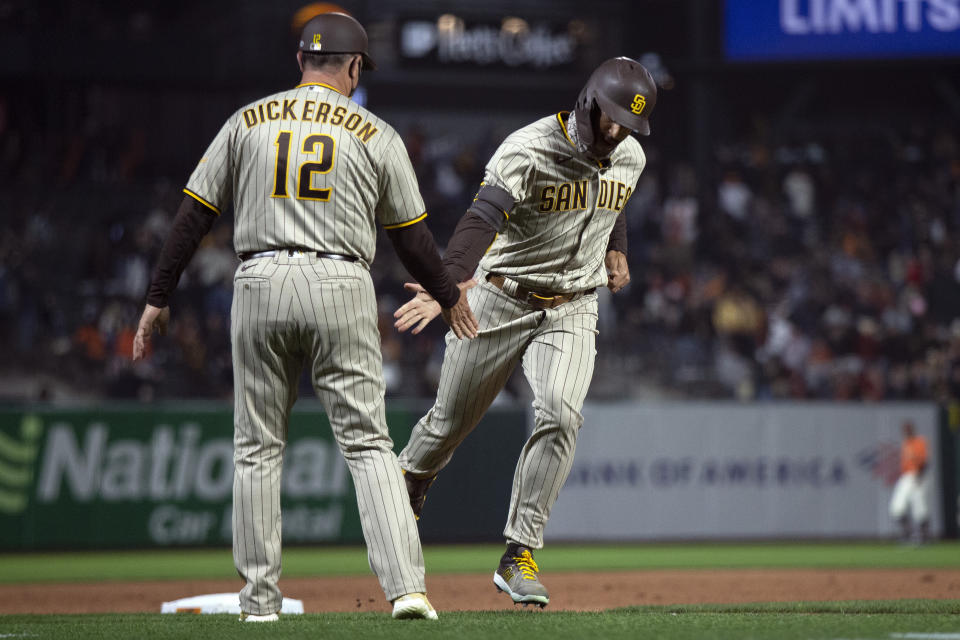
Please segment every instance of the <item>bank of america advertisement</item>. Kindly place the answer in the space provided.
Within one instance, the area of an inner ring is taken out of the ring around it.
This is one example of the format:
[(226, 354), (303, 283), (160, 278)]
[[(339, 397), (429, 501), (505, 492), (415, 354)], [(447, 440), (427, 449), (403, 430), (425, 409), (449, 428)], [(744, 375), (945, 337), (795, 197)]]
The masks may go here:
[(573, 467), (546, 527), (548, 541), (767, 538), (893, 537), (898, 529), (888, 513), (889, 499), (900, 469), (899, 458), (903, 421), (911, 421), (928, 442), (929, 455), (931, 530), (939, 535), (943, 530), (938, 461), (938, 410), (929, 404), (838, 405), (821, 403), (753, 405), (696, 403), (679, 405), (616, 404), (586, 406)]

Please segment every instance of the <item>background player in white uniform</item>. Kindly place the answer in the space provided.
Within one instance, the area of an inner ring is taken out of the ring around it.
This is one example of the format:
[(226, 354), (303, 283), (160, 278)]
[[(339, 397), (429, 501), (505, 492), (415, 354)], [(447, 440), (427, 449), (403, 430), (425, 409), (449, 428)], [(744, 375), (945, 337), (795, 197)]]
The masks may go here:
[(400, 137), (389, 125), (350, 99), (363, 68), (372, 68), (364, 28), (348, 15), (328, 13), (306, 23), (297, 56), (303, 75), (301, 85), (243, 106), (227, 120), (188, 181), (185, 198), (160, 257), (135, 341), (134, 358), (140, 357), (154, 327), (164, 331), (170, 314), (166, 303), (184, 267), (217, 215), (233, 201), (235, 216), (234, 243), (241, 262), (236, 273), (231, 321), (235, 392), (234, 562), (246, 584), (239, 597), (244, 621), (275, 621), (283, 599), (279, 588), (281, 537), (280, 494), (282, 460), (290, 411), (295, 401), (300, 373), (306, 364), (354, 481), (370, 564), (393, 608), (394, 617), (437, 618), (425, 595), (423, 558), (418, 533), (385, 420), (384, 386), (374, 291), (368, 268), (374, 256), (376, 223), (383, 224), (407, 269), (427, 280), (426, 288), (444, 304), (444, 316), (458, 336), (474, 336), (476, 323), (464, 296), (446, 272), (424, 220), (425, 213), (412, 167)]
[[(479, 338), (462, 343), (448, 335), (437, 399), (431, 410), (419, 421), (400, 457), (414, 512), (419, 516), (427, 488), (482, 416), (519, 363), (534, 392), (535, 427), (522, 452), (515, 473), (505, 535), (507, 547), (493, 580), (514, 602), (547, 605), (549, 598), (530, 550), (543, 547), (543, 530), (552, 506), (570, 470), (582, 417), (580, 411), (593, 373), (597, 316), (596, 287), (607, 285), (616, 292), (628, 281), (624, 208), (646, 162), (643, 150), (629, 132), (649, 133), (648, 119), (656, 100), (656, 85), (647, 70), (629, 58), (612, 58), (598, 67), (587, 82), (572, 114), (564, 112), (538, 120), (508, 136), (486, 166), (485, 179), (473, 204), (457, 226), (443, 261), (459, 281), (471, 274), (482, 256), (476, 278), (481, 284), (468, 293), (480, 325)], [(398, 329), (420, 331), (440, 310), (423, 291), (396, 312)]]
[(926, 439), (917, 433), (912, 422), (907, 421), (902, 424), (903, 439), (900, 458), (901, 473), (892, 493), (889, 508), (891, 516), (901, 527), (903, 542), (922, 544), (929, 538), (929, 498), (928, 448)]

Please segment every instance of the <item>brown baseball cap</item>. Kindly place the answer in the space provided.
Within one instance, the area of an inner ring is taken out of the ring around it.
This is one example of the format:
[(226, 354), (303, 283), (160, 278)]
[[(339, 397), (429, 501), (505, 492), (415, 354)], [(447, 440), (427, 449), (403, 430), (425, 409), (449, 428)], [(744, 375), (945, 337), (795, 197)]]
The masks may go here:
[(307, 53), (324, 54), (357, 53), (361, 55), (363, 60), (362, 69), (367, 70), (375, 70), (376, 66), (368, 52), (368, 37), (364, 28), (356, 19), (344, 13), (330, 12), (321, 14), (311, 19), (304, 25), (299, 44), (299, 50)]
[(593, 100), (615, 122), (642, 135), (649, 135), (650, 131), (649, 118), (657, 101), (657, 86), (649, 71), (637, 61), (626, 57), (618, 57), (607, 60), (595, 69), (579, 96), (577, 104), (579, 124), (581, 109), (587, 114)]

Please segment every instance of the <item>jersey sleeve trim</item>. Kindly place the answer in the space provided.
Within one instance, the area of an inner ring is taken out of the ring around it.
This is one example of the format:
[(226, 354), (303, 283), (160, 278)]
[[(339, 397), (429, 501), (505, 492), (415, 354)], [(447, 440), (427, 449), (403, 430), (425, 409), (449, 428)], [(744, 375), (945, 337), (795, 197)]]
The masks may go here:
[(182, 189), (185, 194), (195, 199), (207, 207), (215, 212), (218, 216), (221, 215), (221, 210), (217, 207), (200, 196), (186, 188)]
[(562, 116), (565, 114), (569, 114), (569, 112), (563, 111), (558, 112), (556, 117), (562, 132), (564, 136), (571, 146), (576, 150), (576, 144), (573, 142), (568, 133)]
[[(569, 115), (570, 112), (565, 111), (561, 111), (556, 116), (562, 132), (563, 132), (564, 136), (571, 146), (578, 150), (576, 145), (570, 137), (563, 119), (563, 115)], [(593, 160), (601, 169), (604, 168), (604, 164), (598, 160), (594, 159)]]
[(343, 93), (334, 87), (328, 84), (319, 82), (307, 82), (299, 84), (294, 88), (299, 88), (309, 86), (321, 86), (329, 89), (334, 91), (339, 94), (344, 95)]
[(427, 217), (428, 214), (425, 212), (415, 219), (396, 224), (390, 225), (386, 225), (383, 227), (385, 230), (389, 230), (401, 228), (409, 226), (419, 222)]

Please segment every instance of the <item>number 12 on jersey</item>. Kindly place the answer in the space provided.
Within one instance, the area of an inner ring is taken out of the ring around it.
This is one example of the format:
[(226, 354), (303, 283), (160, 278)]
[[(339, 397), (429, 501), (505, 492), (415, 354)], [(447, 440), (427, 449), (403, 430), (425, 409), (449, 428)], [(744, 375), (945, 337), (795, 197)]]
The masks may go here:
[[(303, 139), (302, 154), (319, 156), (319, 161), (305, 161), (300, 165), (296, 182), (296, 199), (329, 202), (332, 188), (317, 189), (312, 186), (313, 173), (326, 174), (333, 169), (336, 143), (331, 136), (323, 134), (312, 134)], [(288, 131), (280, 131), (274, 144), (277, 148), (275, 160), (275, 171), (272, 197), (281, 198), (289, 197), (287, 190), (287, 175), (292, 133)]]

